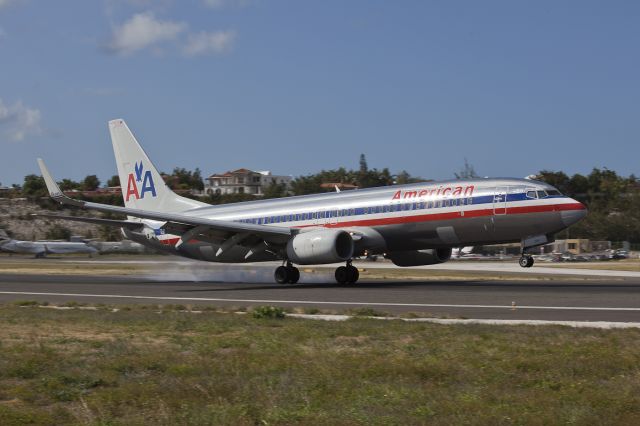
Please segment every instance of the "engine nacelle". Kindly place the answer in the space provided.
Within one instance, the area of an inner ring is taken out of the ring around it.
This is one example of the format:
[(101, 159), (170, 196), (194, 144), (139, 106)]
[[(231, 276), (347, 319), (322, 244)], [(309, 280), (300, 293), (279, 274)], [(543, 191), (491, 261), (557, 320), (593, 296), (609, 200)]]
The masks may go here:
[(347, 231), (332, 229), (323, 229), (298, 234), (291, 239), (287, 244), (286, 250), (288, 258), (294, 263), (303, 265), (314, 264), (323, 264), (343, 262), (353, 257), (354, 245), (351, 235)]
[(415, 250), (407, 251), (400, 251), (388, 253), (386, 257), (392, 261), (395, 265), (403, 267), (429, 265), (443, 263), (447, 261), (451, 258), (452, 248), (440, 248), (438, 249)]

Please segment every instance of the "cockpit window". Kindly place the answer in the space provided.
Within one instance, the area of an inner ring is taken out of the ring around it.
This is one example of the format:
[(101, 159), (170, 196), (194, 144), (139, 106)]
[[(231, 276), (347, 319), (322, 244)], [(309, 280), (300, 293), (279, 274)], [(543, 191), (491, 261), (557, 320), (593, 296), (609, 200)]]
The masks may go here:
[(562, 195), (560, 191), (555, 189), (553, 190), (548, 190), (546, 191), (548, 195), (553, 196), (557, 196)]
[(544, 190), (539, 190), (538, 192), (537, 190), (538, 198), (544, 198), (548, 195), (547, 194)]
[(530, 190), (526, 192), (526, 197), (536, 199), (537, 197), (536, 191), (532, 190)]

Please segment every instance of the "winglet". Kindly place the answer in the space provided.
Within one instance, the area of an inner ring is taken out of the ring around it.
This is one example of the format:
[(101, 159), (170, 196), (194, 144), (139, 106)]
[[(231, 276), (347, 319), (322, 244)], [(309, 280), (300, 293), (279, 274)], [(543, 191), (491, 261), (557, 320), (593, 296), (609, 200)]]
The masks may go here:
[(55, 181), (51, 175), (42, 159), (38, 158), (37, 161), (46, 185), (50, 196), (55, 200), (63, 204), (69, 204), (79, 206), (83, 206), (84, 202), (72, 199), (66, 196), (60, 189), (58, 185)]

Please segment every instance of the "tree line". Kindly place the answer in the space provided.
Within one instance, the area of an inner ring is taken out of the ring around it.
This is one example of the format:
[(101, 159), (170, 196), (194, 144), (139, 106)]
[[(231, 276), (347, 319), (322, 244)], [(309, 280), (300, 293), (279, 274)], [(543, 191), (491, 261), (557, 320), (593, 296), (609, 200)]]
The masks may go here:
[(604, 168), (594, 168), (588, 175), (576, 174), (569, 176), (561, 171), (541, 171), (536, 178), (552, 185), (565, 194), (581, 202), (587, 206), (589, 213), (585, 219), (563, 232), (563, 237), (579, 237), (600, 240), (640, 242), (640, 183), (636, 175), (620, 176), (614, 171)]

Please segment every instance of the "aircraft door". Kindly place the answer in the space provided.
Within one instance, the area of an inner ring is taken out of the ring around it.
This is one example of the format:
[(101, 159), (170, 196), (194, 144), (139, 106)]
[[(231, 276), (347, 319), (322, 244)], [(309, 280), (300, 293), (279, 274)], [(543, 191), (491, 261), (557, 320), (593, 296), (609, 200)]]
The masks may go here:
[(330, 216), (328, 219), (327, 223), (331, 225), (333, 225), (337, 224), (338, 218), (338, 216), (340, 212), (339, 210), (332, 210), (328, 212)]
[(505, 215), (506, 213), (507, 205), (506, 207), (508, 188), (506, 187), (496, 187), (494, 192), (493, 203), (493, 215)]

